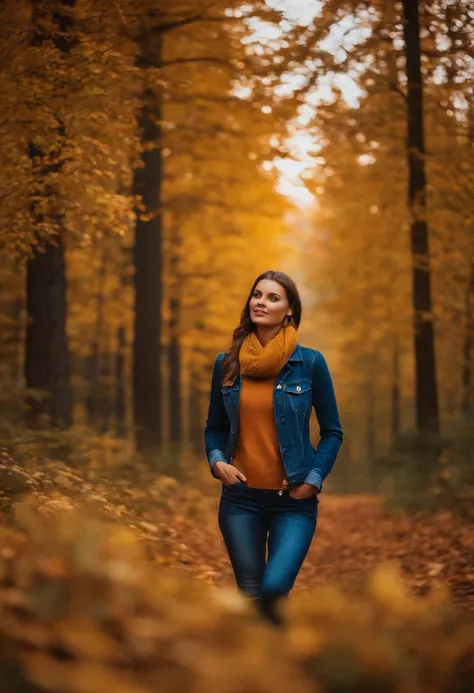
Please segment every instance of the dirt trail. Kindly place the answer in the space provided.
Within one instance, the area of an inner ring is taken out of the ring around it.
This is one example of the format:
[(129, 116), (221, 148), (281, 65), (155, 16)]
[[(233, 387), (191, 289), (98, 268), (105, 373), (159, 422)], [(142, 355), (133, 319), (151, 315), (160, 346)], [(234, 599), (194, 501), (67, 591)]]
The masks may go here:
[[(157, 564), (177, 568), (188, 577), (221, 586), (235, 583), (217, 521), (220, 486), (203, 471), (190, 483), (182, 483), (173, 478), (151, 474), (136, 487), (137, 474), (129, 481), (86, 480), (79, 470), (73, 470), (61, 463), (51, 462), (25, 468), (3, 451), (0, 455), (0, 524), (15, 526), (13, 509), (23, 492), (29, 491), (38, 502), (47, 509), (93, 502), (109, 517), (136, 530), (144, 542), (150, 556)], [(316, 534), (305, 563), (295, 584), (295, 591), (328, 581), (341, 581), (356, 591), (363, 585), (366, 575), (378, 565), (386, 561), (393, 561), (400, 567), (407, 582), (416, 593), (425, 594), (434, 580), (448, 583), (455, 600), (474, 610), (474, 523), (453, 512), (392, 513), (385, 507), (383, 498), (369, 495), (334, 495), (326, 492), (321, 495)]]
[[(433, 580), (442, 580), (448, 584), (455, 599), (470, 608), (474, 609), (474, 526), (458, 517), (453, 513), (444, 511), (431, 515), (419, 513), (412, 517), (402, 514), (395, 516), (384, 508), (383, 500), (379, 497), (363, 495), (339, 496), (329, 494), (321, 498), (317, 531), (305, 563), (296, 582), (294, 591), (304, 589), (308, 586), (328, 581), (341, 581), (355, 591), (361, 587), (368, 572), (384, 561), (394, 561), (401, 569), (409, 585), (419, 594), (427, 593)], [(176, 533), (173, 540), (175, 564), (190, 572), (193, 576), (218, 585), (233, 585), (234, 581), (216, 519), (218, 495), (213, 495), (205, 501), (206, 508), (192, 518), (182, 517), (175, 527)]]

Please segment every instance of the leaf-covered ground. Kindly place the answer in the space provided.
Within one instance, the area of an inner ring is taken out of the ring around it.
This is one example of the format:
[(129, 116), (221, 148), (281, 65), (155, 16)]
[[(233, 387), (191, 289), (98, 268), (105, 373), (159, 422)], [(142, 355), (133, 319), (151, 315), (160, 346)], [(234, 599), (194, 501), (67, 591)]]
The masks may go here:
[[(321, 495), (317, 534), (290, 600), (284, 606), (285, 629), (275, 629), (238, 595), (217, 521), (220, 486), (200, 460), (180, 460), (169, 475), (155, 473), (140, 460), (107, 452), (110, 440), (96, 454), (80, 457), (75, 446), (39, 448), (37, 438), (23, 436), (21, 445), (0, 449), (0, 679), (5, 693), (101, 693), (105, 688), (120, 693), (182, 693), (361, 693), (472, 693), (474, 685), (473, 557), (473, 524), (454, 512), (405, 514), (389, 512), (381, 497)], [(447, 588), (461, 607), (452, 603)]]
[[(0, 460), (0, 498), (4, 509), (3, 523), (15, 526), (14, 512), (30, 493), (46, 512), (55, 508), (86, 504), (92, 505), (110, 518), (134, 528), (145, 543), (150, 557), (158, 564), (172, 567), (194, 579), (222, 586), (235, 584), (217, 522), (220, 484), (209, 476), (204, 467), (190, 480), (180, 482), (174, 478), (143, 471), (132, 476), (104, 475), (94, 471), (72, 468), (60, 462), (44, 460), (19, 464), (4, 451)], [(339, 581), (355, 592), (361, 589), (369, 572), (382, 562), (391, 561), (401, 568), (407, 582), (417, 594), (426, 594), (437, 581), (448, 585), (455, 600), (470, 608), (474, 608), (474, 524), (453, 511), (407, 514), (390, 512), (380, 497), (360, 495), (342, 496), (323, 494), (320, 501), (317, 531), (306, 561), (295, 585), (295, 592), (320, 583)]]
[[(393, 561), (400, 567), (409, 585), (419, 594), (425, 594), (436, 580), (448, 583), (455, 600), (474, 609), (474, 527), (451, 512), (441, 512), (431, 515), (419, 513), (414, 516), (396, 516), (384, 509), (382, 499), (369, 496), (328, 496), (321, 498), (317, 531), (307, 558), (295, 586), (295, 591), (311, 585), (337, 580), (354, 590), (359, 590), (370, 571), (382, 562)], [(203, 512), (180, 515), (173, 528), (173, 541), (176, 560), (182, 562), (192, 574), (209, 579), (220, 585), (232, 583), (233, 579), (215, 518), (218, 494), (203, 500)]]

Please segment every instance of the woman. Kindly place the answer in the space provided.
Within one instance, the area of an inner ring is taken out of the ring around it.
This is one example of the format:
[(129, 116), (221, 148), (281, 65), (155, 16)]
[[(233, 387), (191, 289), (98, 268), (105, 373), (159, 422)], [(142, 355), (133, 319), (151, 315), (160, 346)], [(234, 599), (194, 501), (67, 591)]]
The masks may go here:
[[(255, 600), (262, 613), (275, 624), (283, 623), (277, 607), (279, 598), (288, 596), (309, 549), (316, 528), (319, 498), (324, 480), (333, 466), (343, 438), (332, 381), (325, 359), (320, 352), (298, 345), (297, 334), (302, 312), (301, 300), (295, 283), (283, 272), (267, 271), (256, 279), (241, 316), (240, 324), (234, 331), (232, 344), (227, 352), (218, 354), (215, 362), (205, 434), (206, 451), (212, 474), (223, 483), (219, 507), (219, 524), (239, 589), (244, 596)], [(315, 451), (309, 436), (309, 421), (313, 405), (320, 425), (320, 441)]]

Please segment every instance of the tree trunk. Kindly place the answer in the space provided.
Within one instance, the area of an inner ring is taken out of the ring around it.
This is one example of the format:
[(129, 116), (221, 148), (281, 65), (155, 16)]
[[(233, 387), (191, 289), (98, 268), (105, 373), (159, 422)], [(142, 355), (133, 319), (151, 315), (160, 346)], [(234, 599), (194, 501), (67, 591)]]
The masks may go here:
[(87, 359), (87, 380), (88, 384), (87, 405), (88, 423), (92, 426), (100, 429), (101, 407), (101, 387), (100, 383), (101, 375), (101, 350), (103, 347), (104, 309), (104, 291), (106, 267), (105, 260), (105, 253), (101, 253), (100, 262), (97, 279), (97, 293), (95, 297), (95, 327), (93, 331), (93, 340), (91, 346), (91, 351)]
[(33, 259), (27, 263), (27, 311), (29, 316), (26, 333), (25, 379), (27, 387), (43, 391), (47, 395), (39, 400), (33, 396), (30, 401), (29, 419), (31, 423), (38, 422), (40, 416), (47, 415), (52, 425), (69, 426), (72, 421), (72, 397), (69, 379), (70, 372), (68, 344), (66, 332), (67, 305), (66, 300), (66, 279), (64, 249), (61, 234), (54, 245), (49, 242), (44, 253), (35, 251)]
[[(470, 264), (470, 271), (468, 283), (466, 288), (465, 307), (464, 336), (463, 351), (462, 374), (462, 395), (461, 408), (464, 419), (471, 418), (473, 413), (472, 400), (472, 352), (474, 337), (474, 259)], [(468, 113), (467, 126), (467, 143), (470, 151), (474, 154), (474, 104), (471, 102)]]
[(428, 225), (426, 219), (426, 183), (425, 164), (423, 94), (421, 71), (419, 5), (418, 0), (403, 0), (405, 53), (406, 57), (407, 89), (407, 137), (409, 180), (409, 205), (412, 217), (411, 228), (411, 236), (413, 271), (414, 344), (415, 352), (416, 386), (416, 417), (418, 430), (439, 431), (439, 415), (434, 346), (434, 323), (432, 307)]
[(86, 404), (88, 425), (95, 427), (97, 423), (99, 404), (99, 376), (100, 370), (98, 345), (96, 341), (94, 341), (91, 352), (86, 358), (86, 368), (87, 390)]
[[(133, 358), (133, 399), (137, 449), (160, 448), (163, 439), (162, 414), (162, 376), (161, 371), (162, 349), (161, 345), (162, 307), (162, 212), (161, 207), (162, 185), (161, 122), (160, 98), (155, 88), (143, 87), (142, 106), (139, 122), (143, 149), (142, 160), (143, 167), (136, 170), (134, 176), (133, 193), (141, 197), (145, 218), (141, 218), (137, 208), (137, 215), (134, 254), (135, 274), (135, 308)], [(159, 66), (160, 54), (155, 44), (160, 40), (153, 36), (153, 50), (148, 48), (146, 38), (142, 39), (142, 52), (138, 64), (144, 69), (151, 66)]]
[(474, 263), (472, 263), (469, 280), (466, 290), (464, 331), (462, 372), (462, 396), (461, 407), (464, 418), (469, 418), (471, 412), (472, 406), (472, 348), (474, 333)]
[(113, 374), (115, 369), (114, 358), (112, 352), (112, 343), (110, 328), (106, 325), (103, 343), (103, 353), (101, 354), (100, 365), (99, 394), (99, 433), (108, 433), (111, 429), (111, 419), (113, 412), (114, 393), (113, 384)]
[(15, 302), (16, 335), (16, 347), (15, 370), (15, 380), (17, 387), (22, 387), (24, 383), (24, 370), (23, 366), (24, 362), (24, 355), (26, 340), (26, 316), (25, 309), (26, 307), (24, 298), (18, 298)]
[(126, 406), (125, 365), (126, 335), (124, 326), (119, 326), (117, 336), (117, 348), (115, 366), (115, 410), (116, 432), (117, 436), (121, 437), (125, 437), (126, 431)]
[(204, 441), (204, 423), (202, 419), (202, 394), (199, 388), (199, 375), (193, 370), (190, 376), (190, 382), (188, 400), (189, 439), (194, 453), (199, 454), (204, 454), (205, 450)]
[[(181, 374), (181, 349), (178, 335), (172, 332), (170, 337), (169, 354), (169, 425), (170, 443), (181, 443), (183, 434), (182, 420), (181, 385), (182, 381)], [(178, 311), (180, 302), (176, 299), (171, 299), (170, 303), (172, 313)], [(174, 329), (173, 323), (169, 328)], [(172, 317), (171, 322), (174, 322)]]
[(401, 428), (400, 385), (400, 356), (397, 335), (394, 334), (392, 358), (392, 372), (391, 395), (391, 444), (393, 449), (396, 442), (400, 434)]
[[(26, 290), (26, 307), (28, 318), (26, 333), (25, 373), (26, 387), (43, 391), (46, 396), (40, 400), (31, 397), (29, 415), (30, 423), (38, 422), (39, 418), (46, 415), (52, 424), (70, 426), (72, 419), (72, 393), (69, 380), (70, 372), (68, 342), (66, 333), (67, 299), (66, 273), (64, 249), (64, 221), (57, 192), (48, 179), (59, 172), (63, 165), (61, 149), (67, 135), (59, 113), (55, 113), (57, 124), (57, 144), (55, 153), (46, 153), (33, 140), (29, 144), (29, 154), (32, 165), (35, 184), (30, 204), (31, 215), (38, 233), (38, 246), (33, 249), (33, 255), (27, 265)], [(75, 0), (61, 0), (53, 10), (45, 3), (33, 0), (33, 28), (32, 45), (40, 46), (47, 41), (52, 41), (56, 49), (67, 57), (74, 43), (71, 33), (73, 22), (71, 11), (75, 5)], [(44, 225), (54, 228), (57, 235), (42, 240), (38, 230)], [(48, 22), (55, 24), (58, 32), (51, 36), (47, 31)]]
[(370, 372), (367, 387), (367, 450), (368, 470), (372, 470), (375, 458), (375, 372)]
[(179, 251), (180, 241), (179, 232), (175, 232), (173, 240), (173, 251), (170, 260), (170, 276), (178, 280), (172, 283), (170, 301), (169, 338), (169, 379), (168, 383), (169, 425), (169, 441), (173, 444), (183, 443), (183, 417), (181, 396), (182, 392), (182, 375), (181, 348), (179, 336), (181, 303), (179, 291), (180, 287), (178, 273), (179, 265)]

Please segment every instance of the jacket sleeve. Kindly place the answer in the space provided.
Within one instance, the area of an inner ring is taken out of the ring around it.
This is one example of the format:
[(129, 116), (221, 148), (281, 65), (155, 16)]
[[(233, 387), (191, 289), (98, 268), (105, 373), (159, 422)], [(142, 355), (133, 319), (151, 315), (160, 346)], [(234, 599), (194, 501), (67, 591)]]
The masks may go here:
[(325, 359), (321, 352), (316, 351), (312, 366), (312, 401), (320, 428), (320, 439), (313, 458), (312, 468), (305, 479), (305, 483), (311, 484), (322, 490), (323, 481), (332, 469), (343, 439), (343, 433), (340, 421), (332, 379)]
[(225, 451), (230, 431), (230, 423), (224, 405), (221, 389), (221, 366), (224, 353), (217, 355), (214, 367), (212, 378), (208, 414), (204, 435), (205, 441), (206, 453), (211, 471), (214, 463), (218, 461), (222, 461), (226, 462)]

